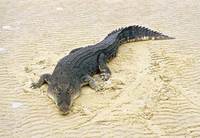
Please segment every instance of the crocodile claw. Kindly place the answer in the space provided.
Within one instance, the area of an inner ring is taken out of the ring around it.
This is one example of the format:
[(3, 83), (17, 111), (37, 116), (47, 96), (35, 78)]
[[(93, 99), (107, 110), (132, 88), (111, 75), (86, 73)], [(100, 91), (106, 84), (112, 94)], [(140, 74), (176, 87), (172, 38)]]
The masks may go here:
[(34, 89), (39, 88), (38, 83), (32, 83), (30, 87), (30, 88)]
[(100, 77), (103, 81), (107, 81), (110, 77), (111, 75), (108, 73), (102, 73), (101, 72)]
[(101, 85), (99, 85), (94, 88), (96, 92), (103, 90), (103, 86)]

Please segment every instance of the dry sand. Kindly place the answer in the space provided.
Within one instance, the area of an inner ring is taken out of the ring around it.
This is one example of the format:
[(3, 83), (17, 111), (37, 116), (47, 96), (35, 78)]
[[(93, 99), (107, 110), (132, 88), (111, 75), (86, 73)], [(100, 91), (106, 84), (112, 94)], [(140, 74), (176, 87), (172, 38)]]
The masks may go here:
[[(199, 41), (200, 25), (200, 4), (199, 0), (186, 0), (182, 1), (174, 0), (167, 1), (161, 0), (144, 0), (140, 1), (132, 0), (99, 0), (95, 1), (91, 0), (84, 1), (60, 0), (55, 1), (51, 0), (1, 0), (0, 3), (0, 115), (0, 137), (71, 137), (142, 137), (147, 138), (151, 137), (155, 138), (160, 137), (200, 137), (200, 45)], [(117, 57), (108, 64), (112, 71), (112, 76), (110, 80), (106, 85), (104, 90), (98, 93), (92, 90), (88, 87), (83, 88), (81, 96), (76, 101), (73, 106), (69, 115), (65, 116), (61, 116), (58, 112), (55, 106), (46, 95), (47, 88), (45, 85), (40, 89), (33, 90), (29, 88), (31, 82), (37, 80), (42, 73), (52, 72), (58, 60), (65, 55), (71, 50), (78, 47), (96, 43), (103, 39), (110, 32), (118, 27), (139, 24), (164, 33), (177, 38), (175, 40), (163, 41), (153, 41), (133, 43), (123, 45), (120, 49)]]

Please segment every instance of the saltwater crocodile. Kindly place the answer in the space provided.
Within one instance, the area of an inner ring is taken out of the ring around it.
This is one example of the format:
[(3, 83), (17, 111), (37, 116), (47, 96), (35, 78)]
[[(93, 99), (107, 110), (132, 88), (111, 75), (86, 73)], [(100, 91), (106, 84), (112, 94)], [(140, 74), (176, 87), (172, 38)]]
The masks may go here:
[(69, 110), (73, 102), (73, 100), (79, 96), (81, 87), (85, 85), (89, 85), (92, 88), (98, 91), (100, 87), (96, 83), (92, 76), (95, 74), (99, 73), (102, 79), (106, 81), (110, 78), (111, 72), (109, 68), (106, 64), (109, 60), (116, 56), (118, 49), (121, 44), (133, 41), (150, 40), (156, 40), (173, 39), (173, 38), (158, 32), (149, 29), (144, 27), (134, 25), (116, 30), (107, 35), (102, 41), (94, 45), (78, 48), (73, 50), (67, 55), (58, 62), (52, 74), (42, 74), (38, 82), (32, 84), (32, 88), (37, 88), (41, 87), (44, 83), (48, 83), (48, 95), (56, 104), (58, 108), (61, 113), (66, 114)]

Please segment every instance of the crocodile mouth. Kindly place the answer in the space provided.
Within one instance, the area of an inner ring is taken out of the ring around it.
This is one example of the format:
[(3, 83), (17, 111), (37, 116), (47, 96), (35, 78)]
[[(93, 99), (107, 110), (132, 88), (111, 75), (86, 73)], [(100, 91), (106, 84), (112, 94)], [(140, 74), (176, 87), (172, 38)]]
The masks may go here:
[[(60, 114), (64, 115), (68, 114), (72, 104), (72, 101), (69, 106), (66, 102), (64, 102), (58, 99), (58, 97), (56, 97), (53, 93), (49, 92), (47, 93), (49, 94), (47, 94), (50, 99), (56, 104), (57, 109), (58, 109)], [(58, 102), (59, 101), (61, 102)]]
[(70, 110), (69, 111), (70, 107), (70, 106), (61, 105), (57, 105), (57, 107), (59, 111), (60, 114), (63, 115), (67, 115), (68, 114)]

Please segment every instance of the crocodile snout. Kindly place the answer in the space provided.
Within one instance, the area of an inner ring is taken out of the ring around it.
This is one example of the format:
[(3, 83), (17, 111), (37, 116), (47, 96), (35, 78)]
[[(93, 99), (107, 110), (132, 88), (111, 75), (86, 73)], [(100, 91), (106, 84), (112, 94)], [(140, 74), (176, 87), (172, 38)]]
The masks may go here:
[(58, 107), (59, 109), (60, 114), (65, 115), (69, 113), (69, 107)]

